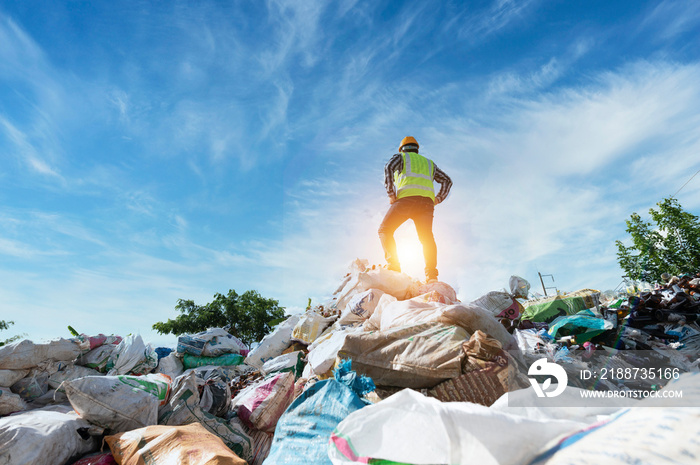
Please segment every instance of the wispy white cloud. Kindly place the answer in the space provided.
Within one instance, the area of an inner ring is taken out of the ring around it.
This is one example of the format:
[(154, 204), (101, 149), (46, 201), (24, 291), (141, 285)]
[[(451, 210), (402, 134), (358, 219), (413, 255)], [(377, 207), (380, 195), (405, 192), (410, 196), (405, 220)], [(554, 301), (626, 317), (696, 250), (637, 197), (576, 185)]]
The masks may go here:
[[(567, 268), (582, 265), (557, 263), (554, 258), (589, 256), (591, 261), (624, 233), (623, 223), (637, 202), (656, 202), (667, 195), (671, 177), (661, 174), (660, 166), (676, 165), (671, 172), (696, 166), (700, 163), (669, 163), (668, 153), (675, 150), (688, 153), (688, 139), (695, 145), (700, 138), (697, 122), (696, 105), (700, 104), (700, 88), (693, 76), (697, 75), (697, 67), (644, 62), (604, 74), (585, 87), (562, 89), (539, 99), (510, 108), (510, 112), (501, 119), (501, 129), (491, 126), (477, 136), (474, 156), (491, 158), (494, 164), (487, 164), (485, 173), (475, 175), (470, 186), (455, 185), (469, 218), (456, 223), (467, 225), (477, 245), (474, 259), (481, 272), (467, 272), (464, 277), (482, 289), (490, 273), (508, 274), (497, 265), (502, 260), (517, 271), (520, 266), (539, 263), (564, 273)], [(605, 280), (595, 274), (597, 266), (577, 271), (577, 283), (587, 276), (592, 287)], [(608, 252), (608, 266), (614, 269), (614, 254)], [(467, 243), (455, 241), (459, 248), (470, 249)], [(450, 134), (440, 134), (448, 140)], [(470, 153), (468, 144), (463, 151)]]
[(303, 65), (309, 67), (314, 65), (319, 58), (319, 48), (324, 32), (319, 28), (321, 16), (326, 7), (326, 2), (308, 2), (297, 0), (268, 0), (266, 3), (275, 36), (274, 47), (264, 51), (260, 56), (261, 63), (269, 75), (275, 73), (282, 65), (295, 57), (300, 57)]
[(0, 254), (20, 258), (28, 258), (35, 257), (43, 253), (30, 245), (16, 240), (8, 239), (0, 237)]
[(281, 128), (282, 136), (287, 132), (288, 110), (290, 99), (294, 89), (292, 82), (288, 80), (283, 81), (279, 80), (275, 82), (275, 87), (277, 91), (276, 97), (272, 100), (269, 108), (265, 113), (261, 114), (262, 126), (257, 135), (258, 142), (261, 142), (269, 138), (274, 129)]
[(119, 117), (122, 123), (128, 125), (130, 120), (129, 114), (130, 110), (129, 99), (129, 95), (122, 90), (116, 89), (112, 89), (108, 94), (107, 99), (116, 107), (118, 111)]
[(57, 169), (51, 166), (51, 164), (40, 155), (39, 151), (32, 143), (29, 139), (28, 135), (22, 131), (1, 115), (0, 116), (0, 126), (7, 139), (14, 147), (11, 154), (18, 158), (31, 172), (55, 178), (61, 180), (63, 179)]
[(473, 42), (483, 42), (490, 36), (515, 23), (526, 19), (532, 8), (539, 3), (538, 0), (494, 0), (489, 8), (469, 13), (463, 17), (456, 24), (458, 28), (458, 33), (462, 38), (467, 38)]
[(5, 76), (34, 80), (35, 76), (42, 74), (42, 69), (45, 65), (45, 56), (42, 50), (29, 35), (10, 18), (0, 12), (0, 72)]
[(640, 24), (641, 29), (652, 27), (657, 29), (661, 32), (655, 32), (655, 36), (668, 40), (676, 37), (697, 27), (700, 22), (700, 5), (698, 2), (678, 0), (667, 0), (657, 3), (643, 19)]
[(335, 3), (339, 3), (338, 4), (336, 13), (338, 17), (344, 17), (349, 11), (353, 10), (355, 6), (358, 2), (358, 0), (341, 0)]

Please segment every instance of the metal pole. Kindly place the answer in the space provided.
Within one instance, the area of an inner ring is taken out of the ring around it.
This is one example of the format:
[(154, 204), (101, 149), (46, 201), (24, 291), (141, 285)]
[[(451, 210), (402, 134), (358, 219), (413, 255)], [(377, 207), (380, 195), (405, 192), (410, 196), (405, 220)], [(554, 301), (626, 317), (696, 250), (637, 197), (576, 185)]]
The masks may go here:
[(542, 276), (540, 272), (538, 272), (539, 277), (542, 285), (545, 296), (546, 298), (547, 294), (546, 289), (543, 281)]

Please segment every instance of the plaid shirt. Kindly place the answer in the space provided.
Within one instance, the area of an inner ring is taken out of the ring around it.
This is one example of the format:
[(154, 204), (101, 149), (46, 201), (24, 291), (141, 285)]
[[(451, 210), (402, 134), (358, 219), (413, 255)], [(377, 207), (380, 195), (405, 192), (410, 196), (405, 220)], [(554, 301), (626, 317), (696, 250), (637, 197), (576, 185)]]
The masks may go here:
[[(384, 183), (386, 188), (387, 194), (391, 200), (396, 200), (396, 191), (394, 181), (394, 172), (398, 171), (400, 172), (403, 168), (403, 159), (400, 153), (396, 153), (385, 166), (385, 179)], [(433, 181), (440, 183), (440, 189), (435, 198), (435, 203), (438, 204), (445, 200), (449, 193), (452, 186), (452, 182), (449, 176), (434, 164), (434, 172)]]

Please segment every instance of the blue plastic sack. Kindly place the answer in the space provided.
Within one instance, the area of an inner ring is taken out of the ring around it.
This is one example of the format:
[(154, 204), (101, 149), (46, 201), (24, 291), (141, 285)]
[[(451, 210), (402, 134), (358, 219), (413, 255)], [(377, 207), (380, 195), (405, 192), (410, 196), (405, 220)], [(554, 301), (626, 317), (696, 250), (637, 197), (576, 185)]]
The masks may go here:
[(332, 464), (328, 456), (328, 443), (331, 434), (339, 423), (351, 413), (367, 405), (366, 401), (362, 400), (359, 395), (374, 390), (374, 384), (371, 379), (355, 375), (350, 369), (350, 360), (342, 363), (335, 375), (337, 379), (330, 379), (317, 382), (300, 395), (288, 408), (277, 423), (270, 452), (262, 465), (283, 465)]
[(550, 323), (548, 332), (550, 336), (555, 338), (568, 335), (575, 335), (577, 343), (583, 343), (604, 332), (613, 328), (613, 324), (607, 320), (594, 314), (589, 310), (584, 310), (573, 315), (567, 316), (561, 316)]
[(165, 357), (169, 355), (173, 350), (172, 348), (160, 347), (159, 347), (155, 349), (155, 351), (158, 357), (158, 361)]

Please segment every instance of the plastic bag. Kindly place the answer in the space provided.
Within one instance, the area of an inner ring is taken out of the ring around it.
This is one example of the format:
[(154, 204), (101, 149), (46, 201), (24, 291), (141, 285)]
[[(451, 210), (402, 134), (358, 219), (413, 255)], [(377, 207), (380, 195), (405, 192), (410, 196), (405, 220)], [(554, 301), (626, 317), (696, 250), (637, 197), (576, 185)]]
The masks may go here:
[(389, 270), (385, 268), (377, 268), (359, 273), (359, 285), (362, 290), (377, 289), (394, 296), (398, 299), (404, 299), (411, 296), (410, 289), (418, 281), (406, 274)]
[(583, 343), (608, 330), (613, 329), (614, 325), (611, 321), (596, 316), (588, 310), (584, 310), (575, 314), (576, 315), (558, 317), (549, 324), (548, 334), (555, 338), (570, 335), (575, 335), (577, 344)]
[(54, 465), (66, 463), (72, 458), (96, 451), (99, 447), (99, 441), (88, 433), (95, 430), (88, 421), (79, 417), (67, 406), (55, 406), (26, 412), (19, 415), (14, 415), (0, 418), (0, 463), (10, 465)]
[(252, 449), (253, 458), (248, 461), (249, 465), (261, 465), (268, 455), (270, 450), (273, 438), (273, 434), (253, 429), (248, 429), (247, 432), (250, 436), (253, 444)]
[(35, 343), (30, 340), (26, 339), (5, 345), (0, 348), (0, 369), (27, 369), (37, 366), (42, 362), (49, 360), (62, 361), (74, 361), (81, 353), (81, 349), (78, 341), (73, 339), (66, 339), (60, 338), (44, 343)]
[(497, 319), (488, 311), (479, 306), (468, 304), (444, 305), (432, 302), (424, 302), (416, 298), (403, 301), (397, 301), (387, 305), (381, 312), (381, 329), (385, 330), (397, 327), (422, 323), (438, 322), (448, 325), (456, 325), (461, 327), (471, 334), (479, 329), (499, 341), (505, 350), (515, 349), (517, 345), (513, 337)]
[(12, 385), (11, 387), (11, 391), (19, 395), (25, 400), (30, 401), (46, 394), (49, 388), (48, 381), (49, 376), (48, 373), (39, 373), (33, 372), (33, 373)]
[(90, 336), (86, 334), (81, 334), (73, 339), (80, 342), (84, 353), (99, 347), (103, 345), (112, 345), (116, 346), (121, 342), (122, 338), (121, 336), (113, 335), (106, 335), (101, 333), (94, 336)]
[(527, 378), (519, 372), (515, 359), (507, 352), (502, 349), (499, 342), (480, 331), (476, 331), (467, 342), (462, 345), (465, 355), (462, 369), (464, 374), (446, 381), (438, 385), (432, 390), (428, 391), (428, 395), (443, 401), (471, 402), (489, 406), (499, 399), (504, 393), (512, 390), (525, 388), (530, 386)]
[(509, 282), (510, 292), (513, 297), (518, 298), (522, 298), (527, 299), (529, 292), (531, 286), (529, 282), (523, 278), (514, 275), (510, 277)]
[(8, 387), (8, 388), (18, 381), (24, 378), (29, 374), (29, 370), (24, 369), (22, 370), (14, 370), (0, 369), (0, 387)]
[(209, 431), (223, 440), (225, 444), (240, 457), (249, 462), (252, 458), (252, 441), (242, 425), (237, 422), (235, 418), (227, 421), (202, 410), (200, 406), (200, 398), (195, 371), (190, 371), (177, 378), (173, 384), (170, 399), (167, 404), (159, 409), (158, 423), (172, 426), (199, 423)]
[(348, 303), (341, 313), (338, 323), (344, 325), (352, 324), (358, 322), (363, 322), (371, 316), (375, 309), (380, 298), (385, 294), (383, 291), (375, 289), (369, 289), (369, 290), (356, 294)]
[(487, 310), (497, 318), (508, 318), (512, 320), (519, 318), (523, 310), (523, 306), (508, 293), (501, 291), (492, 291), (477, 299), (471, 303)]
[(177, 353), (188, 353), (197, 356), (206, 356), (213, 357), (229, 353), (239, 353), (248, 348), (242, 341), (221, 328), (210, 328), (205, 331), (190, 335), (181, 336), (178, 338)]
[(82, 355), (77, 359), (76, 364), (90, 368), (92, 368), (102, 373), (107, 372), (107, 366), (114, 351), (118, 345), (108, 344), (104, 344)]
[(422, 284), (416, 288), (412, 297), (425, 296), (423, 300), (442, 303), (450, 305), (458, 302), (455, 290), (449, 284), (442, 282), (436, 282), (432, 283)]
[(203, 332), (196, 334), (196, 337), (202, 338), (207, 340), (207, 343), (204, 347), (202, 355), (207, 356), (216, 356), (228, 353), (241, 353), (248, 348), (240, 339), (220, 328), (211, 328)]
[(231, 391), (228, 382), (228, 377), (221, 367), (211, 366), (206, 366), (193, 369), (195, 373), (200, 396), (199, 406), (203, 411), (219, 417), (223, 417), (228, 414), (231, 403)]
[(337, 354), (343, 345), (345, 341), (346, 336), (352, 332), (358, 332), (351, 330), (338, 330), (331, 334), (317, 345), (315, 343), (309, 347), (309, 352), (307, 358), (308, 362), (314, 374), (321, 375), (332, 369), (335, 363)]
[(341, 291), (338, 292), (336, 303), (336, 307), (341, 310), (345, 309), (351, 299), (357, 295), (370, 289), (377, 289), (389, 294), (401, 300), (412, 296), (412, 290), (419, 285), (418, 281), (403, 273), (392, 271), (385, 268), (365, 269), (364, 266), (355, 266), (354, 263), (351, 269), (351, 275), (346, 281)]
[(366, 406), (366, 404), (355, 390), (345, 383), (333, 378), (315, 383), (294, 400), (278, 421), (270, 452), (263, 465), (286, 465), (331, 464), (328, 455), (328, 438), (338, 423), (351, 413)]
[(26, 410), (28, 407), (24, 400), (18, 395), (14, 393), (8, 388), (0, 387), (0, 416), (8, 415), (12, 413)]
[(533, 354), (540, 353), (547, 348), (547, 346), (551, 344), (552, 340), (551, 336), (544, 330), (527, 329), (523, 330), (516, 329), (514, 332), (514, 337), (518, 345), (519, 350), (524, 354)]
[(249, 353), (244, 362), (259, 369), (266, 361), (278, 356), (291, 344), (291, 336), (294, 328), (300, 319), (302, 315), (291, 315), (288, 319), (281, 323), (269, 334), (264, 337), (258, 346)]
[(156, 353), (151, 344), (145, 344), (140, 335), (130, 335), (121, 341), (111, 354), (107, 366), (109, 370), (107, 374), (111, 376), (128, 374), (139, 375), (150, 373), (157, 366), (158, 358)]
[(335, 295), (335, 309), (344, 310), (348, 303), (353, 297), (355, 295), (366, 290), (359, 287), (359, 274), (363, 272), (367, 269), (369, 263), (367, 259), (358, 259), (354, 260), (349, 267), (350, 273), (346, 275), (340, 285), (333, 294)]
[(409, 389), (405, 389), (390, 397), (351, 414), (341, 422), (333, 432), (328, 445), (328, 454), (333, 464), (397, 462), (407, 464), (448, 464), (515, 465), (527, 463), (547, 442), (561, 434), (573, 431), (581, 427), (580, 423), (561, 420), (538, 421), (494, 411), (484, 406), (466, 402), (452, 402), (444, 403)]
[(243, 363), (245, 357), (237, 353), (230, 353), (214, 357), (196, 356), (189, 354), (184, 354), (183, 359), (183, 366), (185, 369), (189, 369), (197, 367), (210, 366), (228, 366), (239, 365)]
[(456, 326), (448, 326), (438, 323), (425, 323), (410, 326), (394, 328), (384, 331), (351, 333), (346, 336), (343, 346), (338, 352), (338, 359), (351, 359), (355, 370), (372, 378), (377, 385), (418, 388), (431, 388), (443, 381), (461, 375), (462, 345), (468, 336), (465, 330)]
[(309, 310), (301, 316), (300, 320), (296, 325), (291, 335), (291, 340), (300, 342), (308, 345), (314, 342), (323, 332), (327, 328), (335, 321), (336, 317), (324, 317), (320, 314), (312, 310)]
[(384, 308), (393, 303), (397, 301), (396, 297), (385, 293), (380, 298), (374, 311), (370, 317), (364, 322), (362, 326), (363, 330), (368, 331), (375, 331), (381, 329), (381, 321)]
[(239, 417), (247, 425), (262, 431), (273, 432), (279, 418), (293, 400), (295, 378), (292, 373), (287, 372), (272, 375), (260, 381), (244, 396), (238, 399), (236, 407)]
[(151, 374), (143, 376), (130, 376), (126, 375), (112, 376), (89, 376), (65, 382), (63, 386), (70, 403), (78, 414), (90, 422), (113, 431), (126, 431), (157, 423), (159, 406), (167, 402), (171, 382), (170, 378), (162, 374)]
[(292, 372), (296, 378), (300, 377), (305, 365), (304, 361), (305, 355), (303, 351), (299, 350), (283, 354), (275, 358), (268, 361), (261, 367), (260, 372), (265, 375), (276, 372)]
[(225, 446), (222, 440), (208, 431), (201, 425), (196, 423), (183, 426), (151, 426), (115, 435), (105, 437), (105, 441), (109, 446), (116, 460), (122, 465), (141, 465), (145, 463), (162, 464), (215, 465), (247, 465), (245, 461)]
[[(540, 454), (532, 464), (537, 465), (561, 465), (574, 463), (578, 465), (624, 465), (632, 463), (662, 465), (695, 464), (700, 453), (700, 445), (697, 440), (700, 435), (700, 413), (697, 408), (681, 407), (669, 407), (665, 408), (634, 408), (622, 410), (610, 420), (582, 429), (560, 440), (548, 450)], [(643, 406), (644, 400), (638, 405)]]
[(182, 361), (177, 356), (175, 352), (172, 352), (166, 356), (159, 359), (158, 364), (154, 371), (156, 373), (162, 373), (168, 375), (172, 379), (174, 379), (181, 375), (184, 371), (184, 367)]
[(542, 299), (528, 301), (523, 304), (524, 308), (521, 319), (539, 322), (550, 322), (558, 316), (572, 315), (582, 310), (588, 309), (599, 308), (600, 291), (588, 289), (584, 289), (561, 296), (555, 296)]
[(97, 370), (82, 366), (70, 364), (64, 367), (60, 370), (52, 374), (48, 378), (48, 386), (54, 389), (58, 389), (61, 384), (66, 381), (87, 376), (102, 376)]

